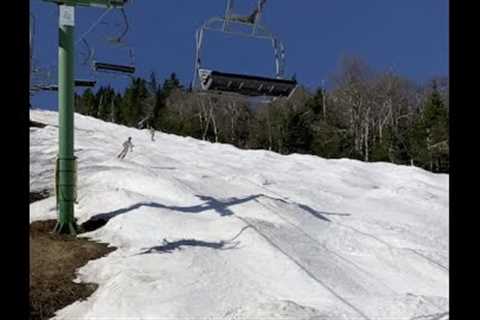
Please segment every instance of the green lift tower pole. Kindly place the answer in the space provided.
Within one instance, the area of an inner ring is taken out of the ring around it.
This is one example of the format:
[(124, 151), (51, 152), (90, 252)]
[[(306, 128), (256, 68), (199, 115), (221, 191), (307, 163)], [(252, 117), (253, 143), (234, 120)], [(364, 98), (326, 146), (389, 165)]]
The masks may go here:
[(59, 149), (57, 167), (58, 180), (57, 193), (57, 200), (59, 212), (58, 221), (54, 231), (61, 233), (65, 233), (76, 234), (76, 227), (74, 219), (75, 164), (74, 151), (74, 42), (74, 6), (68, 5), (60, 5), (59, 32), (59, 48), (58, 81), (59, 89), (58, 93), (59, 109)]
[(74, 218), (74, 211), (76, 175), (76, 169), (74, 151), (74, 36), (75, 14), (75, 5), (108, 8), (122, 7), (129, 0), (45, 0), (43, 1), (54, 3), (60, 6), (59, 15), (59, 56), (58, 71), (59, 123), (59, 149), (57, 163), (57, 190), (58, 218), (54, 232), (76, 235), (77, 231), (77, 227)]

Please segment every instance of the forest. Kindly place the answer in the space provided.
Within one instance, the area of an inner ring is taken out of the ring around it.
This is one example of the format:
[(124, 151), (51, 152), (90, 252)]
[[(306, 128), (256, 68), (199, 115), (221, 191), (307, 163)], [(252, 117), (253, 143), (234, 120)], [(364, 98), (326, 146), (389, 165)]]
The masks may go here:
[(95, 91), (88, 89), (74, 96), (76, 112), (103, 120), (141, 129), (151, 127), (166, 133), (192, 137), (216, 143), (227, 143), (243, 149), (263, 149), (287, 155), (294, 153), (315, 155), (325, 158), (347, 158), (370, 162), (380, 161), (420, 167), (433, 172), (449, 173), (449, 98), (448, 77), (438, 77), (423, 84), (418, 84), (392, 71), (375, 71), (359, 57), (343, 57), (336, 72), (330, 76), (329, 89), (319, 86), (314, 89), (299, 87), (290, 99), (280, 98), (268, 103), (260, 103), (229, 95), (200, 94), (181, 82), (174, 72), (162, 82), (153, 71), (148, 79), (134, 77), (124, 92), (118, 92), (109, 86), (102, 86)]

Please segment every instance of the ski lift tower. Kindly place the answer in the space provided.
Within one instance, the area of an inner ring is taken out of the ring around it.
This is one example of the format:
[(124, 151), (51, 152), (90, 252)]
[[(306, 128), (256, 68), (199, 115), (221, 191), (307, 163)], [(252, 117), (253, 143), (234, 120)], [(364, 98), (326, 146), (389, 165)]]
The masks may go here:
[(107, 8), (122, 8), (129, 0), (42, 0), (59, 6), (59, 58), (58, 65), (59, 129), (59, 149), (57, 161), (57, 165), (58, 185), (56, 186), (57, 194), (58, 217), (54, 232), (61, 233), (68, 233), (75, 236), (78, 230), (74, 219), (74, 213), (76, 174), (76, 159), (74, 155), (74, 37), (75, 15), (75, 6), (81, 6)]

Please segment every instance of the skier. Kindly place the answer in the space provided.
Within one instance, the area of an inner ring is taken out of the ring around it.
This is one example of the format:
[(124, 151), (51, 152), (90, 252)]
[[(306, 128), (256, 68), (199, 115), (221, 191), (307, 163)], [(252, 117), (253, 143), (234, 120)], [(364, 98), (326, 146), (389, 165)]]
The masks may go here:
[(154, 141), (155, 141), (154, 137), (155, 133), (155, 130), (153, 126), (150, 126), (149, 130), (150, 128), (151, 140)]
[(123, 149), (119, 155), (117, 157), (120, 159), (124, 159), (126, 155), (128, 152), (128, 150), (133, 151), (133, 145), (131, 141), (131, 137), (129, 137), (128, 140), (123, 143)]

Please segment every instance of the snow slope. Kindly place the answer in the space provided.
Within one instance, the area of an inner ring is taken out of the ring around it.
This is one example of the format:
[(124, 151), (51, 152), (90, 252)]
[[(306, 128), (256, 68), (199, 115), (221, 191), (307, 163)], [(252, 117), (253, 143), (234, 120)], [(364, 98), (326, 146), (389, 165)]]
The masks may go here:
[[(117, 246), (118, 250), (79, 269), (77, 281), (99, 282), (99, 289), (85, 301), (77, 302), (57, 312), (55, 319), (313, 319), (401, 319), (444, 320), (449, 318), (448, 209), (449, 175), (430, 173), (419, 168), (382, 163), (364, 163), (347, 159), (331, 160), (305, 155), (282, 156), (268, 151), (244, 151), (229, 145), (215, 144), (158, 132), (154, 143), (147, 132), (105, 122), (75, 114), (75, 144), (79, 165), (78, 203), (75, 216), (80, 224), (92, 218), (108, 219), (107, 225), (83, 236)], [(46, 128), (30, 128), (30, 191), (53, 188), (53, 168), (57, 147), (57, 112), (33, 110), (30, 114), (32, 120), (49, 124)], [(31, 221), (55, 218), (55, 198), (51, 197), (30, 205)], [(116, 159), (122, 143), (130, 135), (135, 146), (123, 161)]]

